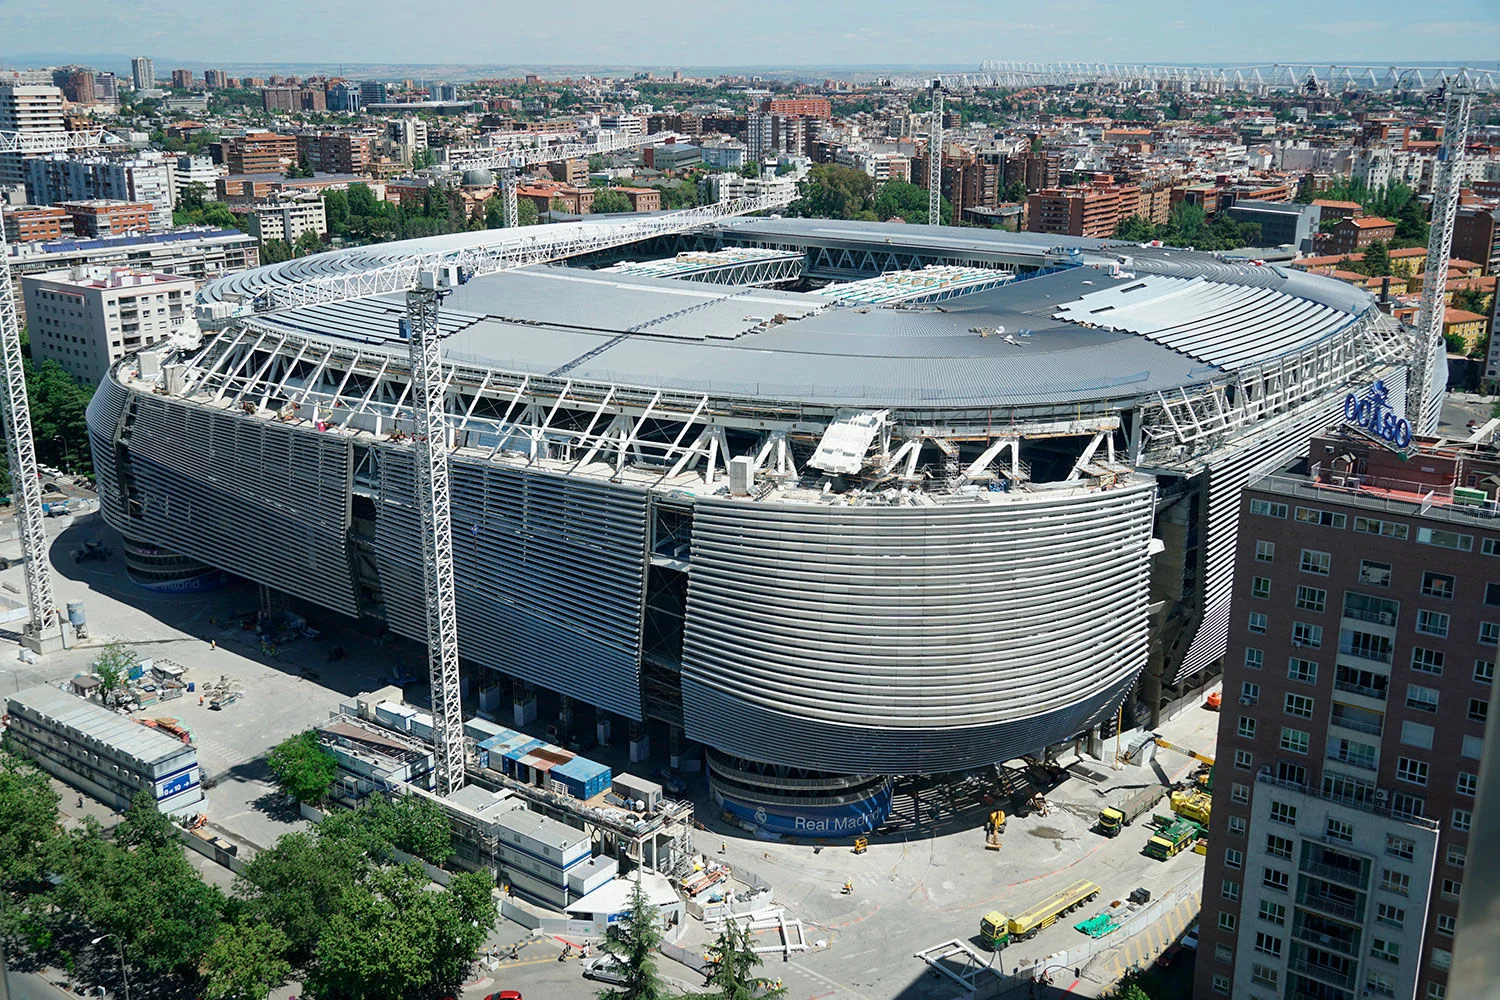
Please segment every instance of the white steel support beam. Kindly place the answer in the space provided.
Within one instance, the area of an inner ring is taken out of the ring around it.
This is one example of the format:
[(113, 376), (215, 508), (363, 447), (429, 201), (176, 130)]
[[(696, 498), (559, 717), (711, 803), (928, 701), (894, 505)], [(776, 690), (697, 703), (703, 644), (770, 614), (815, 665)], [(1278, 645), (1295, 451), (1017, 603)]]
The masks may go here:
[(941, 210), (941, 182), (943, 158), (944, 134), (943, 122), (944, 104), (943, 86), (941, 80), (933, 80), (931, 90), (932, 95), (931, 122), (928, 152), (928, 225), (942, 225)]

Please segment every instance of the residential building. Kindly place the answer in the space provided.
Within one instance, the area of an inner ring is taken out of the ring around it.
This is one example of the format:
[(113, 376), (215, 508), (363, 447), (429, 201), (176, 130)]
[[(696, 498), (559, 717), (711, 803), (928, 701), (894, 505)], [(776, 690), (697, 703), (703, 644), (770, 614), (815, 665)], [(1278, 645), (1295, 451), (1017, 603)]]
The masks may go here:
[(454, 102), (458, 100), (456, 85), (445, 83), (436, 83), (429, 86), (429, 95), (431, 100), (443, 102)]
[(1443, 331), (1445, 337), (1457, 337), (1463, 342), (1465, 353), (1482, 344), (1486, 338), (1489, 316), (1449, 306), (1445, 308)]
[(101, 199), (149, 204), (151, 212), (151, 229), (162, 230), (171, 226), (176, 190), (173, 162), (168, 156), (156, 151), (144, 151), (129, 159), (113, 159), (102, 156), (80, 156), (64, 153), (29, 158), (26, 162), (26, 182), (29, 199), (34, 204), (43, 205), (69, 201)]
[(248, 214), (249, 231), (263, 243), (274, 238), (292, 244), (305, 233), (311, 232), (321, 238), (328, 233), (324, 201), (320, 197), (305, 201), (276, 202), (255, 206)]
[(562, 211), (575, 215), (581, 215), (591, 213), (596, 190), (589, 186), (569, 186), (561, 182), (532, 180), (519, 186), (517, 190), (518, 198), (530, 199), (540, 213), (548, 212), (554, 202), (560, 202)]
[(1261, 233), (1256, 245), (1269, 247), (1289, 245), (1299, 250), (1311, 249), (1313, 236), (1317, 233), (1321, 210), (1317, 206), (1299, 204), (1288, 201), (1269, 201), (1238, 199), (1225, 211), (1237, 222), (1259, 224)]
[(625, 195), (630, 201), (633, 212), (654, 212), (662, 210), (661, 192), (653, 188), (631, 187), (619, 187), (611, 189), (619, 193)]
[(194, 88), (195, 83), (193, 71), (185, 69), (174, 69), (171, 76), (172, 86), (175, 89), (190, 90)]
[(184, 153), (177, 156), (173, 162), (173, 183), (179, 199), (192, 185), (198, 185), (201, 189), (201, 196), (206, 200), (217, 200), (216, 182), (219, 176), (219, 169), (213, 162), (211, 157), (203, 154), (188, 154)]
[(670, 171), (702, 163), (702, 152), (699, 147), (688, 143), (668, 143), (663, 145), (647, 147), (644, 151), (644, 160), (646, 166), (659, 171)]
[(1500, 208), (1492, 206), (1461, 207), (1456, 214), (1452, 247), (1452, 256), (1477, 262), (1483, 265), (1485, 275), (1500, 275)]
[(272, 86), (261, 88), (261, 94), (264, 111), (268, 113), (285, 112), (300, 110), (300, 88), (289, 86)]
[(584, 159), (568, 159), (547, 164), (548, 171), (554, 179), (570, 187), (589, 187), (588, 170), (588, 162)]
[(89, 199), (61, 202), (58, 206), (70, 216), (74, 233), (79, 237), (92, 238), (122, 235), (141, 235), (151, 231), (152, 208), (150, 204), (108, 199)]
[(749, 179), (737, 173), (718, 173), (708, 175), (700, 180), (700, 190), (709, 203), (742, 198), (754, 198), (776, 194), (786, 195), (795, 194), (797, 182), (795, 177), (770, 174)]
[(211, 69), (207, 69), (204, 73), (205, 89), (210, 90), (218, 90), (227, 88), (227, 75), (223, 70)]
[[(373, 104), (382, 104), (386, 102), (388, 93), (386, 84), (379, 82), (364, 82), (359, 85), (359, 99), (361, 104), (366, 107)], [(352, 108), (348, 110), (357, 110)]]
[(427, 123), (417, 116), (406, 116), (385, 122), (387, 138), (407, 150), (406, 156), (409, 160), (411, 152), (427, 149), (429, 145)]
[(304, 87), (298, 93), (298, 108), (303, 111), (314, 111), (319, 112), (327, 110), (325, 90), (320, 87)]
[(600, 116), (600, 128), (604, 131), (622, 132), (632, 135), (643, 135), (645, 124), (639, 115), (624, 113), (606, 114)]
[(1029, 196), (1027, 205), (1028, 221), (1027, 225), (1030, 232), (1093, 237), (1108, 237), (1113, 235), (1120, 219), (1120, 196), (1114, 189), (1082, 186), (1071, 188), (1049, 188)]
[(368, 136), (343, 133), (331, 133), (309, 134), (305, 133), (295, 136), (298, 162), (310, 165), (315, 172), (339, 174), (362, 174), (366, 172), (372, 158), (372, 141)]
[(1363, 206), (1359, 202), (1327, 199), (1315, 199), (1310, 203), (1320, 209), (1320, 217), (1322, 221), (1339, 220), (1351, 218), (1361, 218), (1364, 214)]
[(826, 97), (800, 97), (796, 98), (774, 97), (763, 101), (760, 110), (769, 114), (786, 117), (795, 116), (828, 120), (832, 118), (831, 101)]
[(25, 303), (32, 355), (36, 361), (55, 360), (82, 385), (98, 385), (112, 364), (124, 355), (146, 348), (168, 337), (192, 311), (196, 283), (192, 278), (125, 268), (86, 268), (22, 277), (21, 286)]
[[(1225, 995), (1250, 1000), (1295, 995), (1341, 1000), (1370, 996), (1442, 1000), (1451, 956), (1500, 630), (1500, 525), (1495, 516), (1500, 454), (1488, 447), (1407, 442), (1403, 421), (1386, 432), (1393, 445), (1351, 425), (1313, 438), (1303, 463), (1250, 484), (1242, 497), (1205, 881), (1195, 996)], [(1391, 411), (1378, 384), (1356, 406), (1374, 411), (1364, 425), (1384, 428)]]
[[(0, 85), (0, 131), (27, 133), (59, 131), (64, 130), (63, 93), (58, 87), (47, 85), (17, 85)], [(16, 152), (0, 154), (0, 188), (21, 186), (25, 181), (25, 163), (29, 156)]]
[(148, 57), (134, 57), (131, 61), (131, 69), (133, 88), (138, 91), (155, 89), (156, 85), (153, 60)]
[(73, 103), (91, 105), (96, 102), (95, 84), (96, 76), (92, 69), (80, 68), (66, 74), (59, 85), (66, 100)]
[(11, 243), (57, 240), (73, 234), (73, 219), (63, 208), (40, 206), (19, 206), (3, 209), (4, 240)]
[(113, 105), (118, 103), (119, 95), (119, 79), (111, 72), (101, 72), (94, 75), (94, 93), (96, 103)]
[(1395, 237), (1395, 222), (1377, 217), (1344, 218), (1331, 229), (1328, 249), (1333, 253), (1351, 253), (1361, 249), (1376, 241), (1388, 242)]
[(260, 132), (222, 140), (223, 159), (229, 174), (284, 173), (287, 167), (296, 164), (298, 156), (298, 141), (296, 136)]
[(78, 696), (44, 684), (17, 692), (7, 699), (8, 736), (15, 746), (46, 772), (120, 811), (127, 809), (138, 791), (149, 790), (160, 812), (175, 817), (199, 811), (203, 798), (196, 748)]
[(716, 170), (740, 170), (746, 161), (746, 149), (744, 144), (731, 140), (717, 142), (711, 141), (703, 143), (700, 147), (700, 153), (705, 167)]

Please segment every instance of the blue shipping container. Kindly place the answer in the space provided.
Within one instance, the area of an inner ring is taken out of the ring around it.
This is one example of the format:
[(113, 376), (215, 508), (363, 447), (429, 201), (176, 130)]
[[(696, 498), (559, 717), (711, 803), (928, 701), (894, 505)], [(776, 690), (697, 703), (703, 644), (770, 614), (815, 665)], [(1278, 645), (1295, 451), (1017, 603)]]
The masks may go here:
[(612, 782), (612, 771), (608, 766), (580, 757), (576, 757), (553, 768), (550, 773), (551, 778), (560, 782), (568, 789), (570, 795), (581, 800), (587, 800), (608, 790)]
[(541, 739), (530, 738), (525, 742), (512, 747), (504, 751), (502, 755), (504, 760), (503, 772), (514, 777), (516, 770), (516, 763), (534, 749), (545, 745)]

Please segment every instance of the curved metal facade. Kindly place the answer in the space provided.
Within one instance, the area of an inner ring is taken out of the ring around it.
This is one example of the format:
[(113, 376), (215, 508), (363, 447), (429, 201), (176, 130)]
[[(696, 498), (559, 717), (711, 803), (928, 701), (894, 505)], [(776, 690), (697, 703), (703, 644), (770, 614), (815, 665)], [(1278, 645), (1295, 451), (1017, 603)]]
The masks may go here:
[(926, 773), (985, 765), (1068, 739), (1110, 709), (1146, 663), (1149, 550), (1155, 490), (1147, 481), (1112, 488), (1033, 495), (1019, 501), (892, 508), (704, 500), (696, 506), (683, 664), (684, 712), (688, 736), (750, 759), (856, 773)]

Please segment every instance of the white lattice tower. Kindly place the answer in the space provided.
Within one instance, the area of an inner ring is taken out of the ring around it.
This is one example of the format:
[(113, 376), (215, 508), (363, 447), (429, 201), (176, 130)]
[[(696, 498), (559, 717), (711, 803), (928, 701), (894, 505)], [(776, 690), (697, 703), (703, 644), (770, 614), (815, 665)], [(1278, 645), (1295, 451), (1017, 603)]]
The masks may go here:
[(932, 225), (942, 225), (941, 210), (941, 182), (944, 138), (943, 121), (944, 98), (941, 81), (935, 79), (932, 84), (932, 119), (929, 144), (928, 187), (929, 204), (928, 209), (928, 223)]
[(428, 270), (419, 275), (419, 287), (408, 291), (406, 299), (410, 336), (415, 501), (420, 516), (425, 607), (433, 725), (434, 764), (433, 789), (439, 796), (448, 794), (463, 786), (465, 761), (459, 663), (454, 555), (452, 539), (448, 430), (437, 309), (445, 289), (439, 288), (440, 271)]
[(519, 226), (518, 209), (518, 180), (513, 169), (504, 169), (501, 175), (500, 182), (503, 204), (503, 216), (504, 226), (508, 228)]

